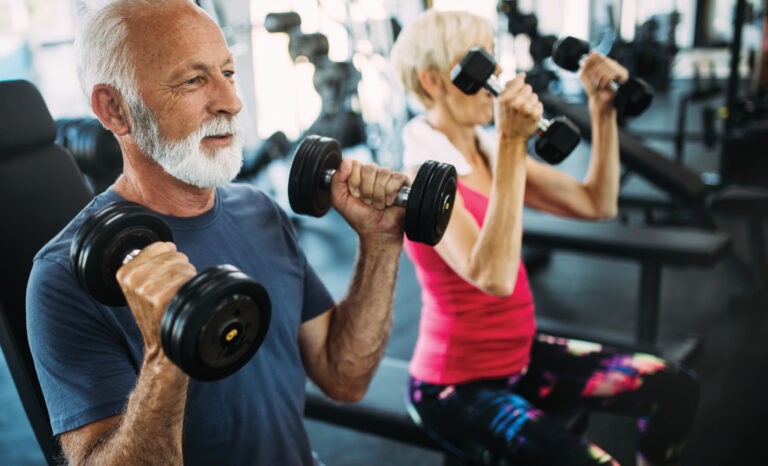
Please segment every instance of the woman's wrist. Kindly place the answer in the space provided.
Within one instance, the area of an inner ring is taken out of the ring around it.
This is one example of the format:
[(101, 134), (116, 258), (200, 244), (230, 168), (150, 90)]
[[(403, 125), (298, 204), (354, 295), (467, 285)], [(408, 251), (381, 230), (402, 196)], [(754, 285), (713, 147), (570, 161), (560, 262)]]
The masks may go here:
[(499, 135), (500, 139), (500, 146), (527, 146), (527, 143), (530, 138), (519, 134), (507, 134), (502, 131)]
[(495, 161), (495, 172), (502, 170), (506, 167), (513, 169), (525, 160), (527, 153), (528, 138), (516, 136), (506, 137), (502, 135), (499, 142), (498, 156)]
[(592, 118), (608, 118), (616, 116), (616, 110), (612, 99), (607, 99), (590, 96), (588, 100), (588, 107)]

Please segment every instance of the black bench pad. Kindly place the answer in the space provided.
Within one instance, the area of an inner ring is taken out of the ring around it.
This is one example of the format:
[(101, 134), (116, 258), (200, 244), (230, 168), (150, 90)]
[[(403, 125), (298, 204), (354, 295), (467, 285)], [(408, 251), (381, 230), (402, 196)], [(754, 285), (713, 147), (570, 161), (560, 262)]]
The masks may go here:
[(715, 264), (728, 252), (731, 245), (731, 237), (727, 233), (681, 228), (625, 226), (615, 222), (587, 222), (563, 219), (525, 212), (523, 242), (529, 245), (591, 253), (680, 266), (707, 266)]
[(709, 200), (709, 206), (713, 211), (726, 214), (741, 215), (753, 217), (768, 217), (768, 189), (758, 187), (736, 186), (729, 186), (713, 194)]

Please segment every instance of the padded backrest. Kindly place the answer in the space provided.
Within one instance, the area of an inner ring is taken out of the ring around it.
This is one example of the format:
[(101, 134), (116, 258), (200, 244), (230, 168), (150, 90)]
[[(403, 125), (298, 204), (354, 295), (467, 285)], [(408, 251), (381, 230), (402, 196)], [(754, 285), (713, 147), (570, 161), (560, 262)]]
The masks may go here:
[(27, 340), (25, 317), (25, 302), (26, 286), (34, 255), (43, 245), (60, 231), (91, 199), (92, 195), (70, 153), (54, 144), (56, 126), (40, 94), (31, 83), (24, 81), (0, 81), (0, 194), (3, 201), (0, 205), (0, 300), (0, 343), (25, 410), (48, 463), (53, 464), (60, 450), (52, 437), (47, 411), (34, 368)]
[(95, 192), (102, 192), (112, 184), (122, 171), (122, 153), (118, 142), (110, 131), (103, 127), (99, 120), (92, 118), (70, 118), (56, 120), (57, 131), (56, 144), (66, 148), (73, 156), (80, 170)]

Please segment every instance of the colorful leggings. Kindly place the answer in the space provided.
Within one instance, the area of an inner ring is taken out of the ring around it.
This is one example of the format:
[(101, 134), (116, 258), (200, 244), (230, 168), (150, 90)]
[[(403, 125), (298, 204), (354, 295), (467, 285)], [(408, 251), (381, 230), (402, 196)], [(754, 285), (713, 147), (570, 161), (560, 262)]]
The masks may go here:
[(573, 465), (618, 464), (613, 458), (598, 447), (548, 418), (544, 412), (560, 412), (582, 405), (594, 410), (627, 414), (639, 418), (639, 452), (653, 464), (668, 464), (678, 461), (687, 436), (691, 428), (699, 396), (699, 386), (695, 375), (688, 369), (642, 353), (631, 354), (589, 342), (539, 335), (533, 343), (530, 363), (526, 372), (507, 378), (482, 380), (452, 385), (434, 385), (411, 378), (405, 395), (411, 417), (446, 448), (463, 458), (482, 464), (513, 465)]

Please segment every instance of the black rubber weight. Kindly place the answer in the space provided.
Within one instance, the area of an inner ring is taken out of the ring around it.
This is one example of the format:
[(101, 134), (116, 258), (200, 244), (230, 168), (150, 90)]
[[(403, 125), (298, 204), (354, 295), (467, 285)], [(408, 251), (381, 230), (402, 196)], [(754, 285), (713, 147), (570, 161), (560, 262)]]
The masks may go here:
[(326, 214), (330, 208), (330, 192), (321, 187), (324, 169), (337, 169), (341, 162), (341, 149), (337, 141), (332, 139), (315, 135), (311, 135), (304, 138), (296, 150), (289, 177), (288, 195), (291, 207), (296, 213), (320, 217)]
[(331, 169), (335, 170), (340, 166), (341, 160), (341, 147), (335, 139), (320, 137), (312, 147), (312, 152), (307, 163), (311, 170), (307, 176), (304, 188), (310, 191), (312, 203), (312, 210), (311, 215), (318, 217), (325, 215), (331, 207), (331, 195), (330, 190), (322, 186), (325, 171)]
[(405, 224), (405, 231), (406, 235), (411, 241), (418, 242), (424, 242), (423, 239), (426, 236), (422, 230), (421, 222), (422, 212), (422, 207), (425, 194), (425, 190), (430, 178), (432, 171), (436, 168), (436, 164), (432, 161), (427, 161), (420, 166), (416, 176), (412, 183), (406, 207)]
[[(224, 265), (207, 269), (185, 284), (173, 298), (163, 318), (161, 329), (161, 343), (168, 357), (186, 373), (196, 379), (210, 381), (226, 377), (237, 371), (251, 359), (265, 339), (271, 318), (271, 306), (267, 292), (260, 284), (232, 266)], [(238, 295), (245, 296), (252, 300), (258, 310), (255, 322), (248, 324), (256, 327), (257, 332), (252, 340), (242, 342), (248, 347), (234, 362), (224, 365), (218, 364), (214, 367), (204, 364), (199, 353), (200, 340), (202, 331), (227, 299)]]
[(100, 303), (111, 306), (125, 306), (126, 302), (115, 276), (125, 254), (133, 249), (142, 249), (155, 241), (173, 241), (172, 234), (166, 223), (153, 212), (136, 203), (125, 201), (111, 204), (103, 207), (81, 225), (74, 237), (70, 250), (70, 265), (79, 283)]
[(427, 209), (434, 213), (434, 223), (431, 224), (431, 231), (428, 244), (433, 245), (437, 244), (441, 239), (444, 234), (454, 206), (457, 186), (457, 174), (454, 166), (440, 162), (433, 171), (432, 180), (427, 192), (436, 194), (426, 196), (422, 206), (422, 210)]
[(306, 214), (306, 208), (303, 203), (302, 182), (303, 168), (306, 157), (308, 146), (312, 145), (312, 140), (306, 137), (296, 149), (289, 176), (288, 191), (289, 202), (293, 211), (299, 214)]
[(430, 161), (434, 166), (429, 173), (429, 178), (426, 182), (420, 208), (421, 213), (419, 234), (421, 242), (430, 245), (434, 245), (438, 243), (442, 237), (445, 227), (444, 217), (442, 214), (444, 207), (444, 203), (443, 199), (445, 192), (446, 184), (450, 179), (450, 172), (444, 165), (434, 161)]

